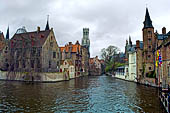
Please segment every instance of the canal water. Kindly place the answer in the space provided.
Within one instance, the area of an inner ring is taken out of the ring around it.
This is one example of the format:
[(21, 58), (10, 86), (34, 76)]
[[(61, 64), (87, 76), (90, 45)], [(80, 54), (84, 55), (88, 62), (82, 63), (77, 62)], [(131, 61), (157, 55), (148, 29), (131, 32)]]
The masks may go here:
[(10, 82), (0, 81), (0, 113), (7, 112), (29, 112), (33, 113), (37, 112), (46, 113), (64, 113), (62, 112), (69, 113), (78, 113), (82, 112), (87, 113), (115, 113), (119, 112), (130, 113), (139, 113), (143, 112), (150, 113), (161, 113), (165, 112), (158, 98), (158, 92), (155, 88), (143, 86), (144, 85), (138, 85), (134, 83), (121, 80), (117, 79), (107, 76), (103, 75), (104, 76), (92, 76), (79, 78), (68, 81), (55, 83), (36, 83), (32, 84), (20, 82)]

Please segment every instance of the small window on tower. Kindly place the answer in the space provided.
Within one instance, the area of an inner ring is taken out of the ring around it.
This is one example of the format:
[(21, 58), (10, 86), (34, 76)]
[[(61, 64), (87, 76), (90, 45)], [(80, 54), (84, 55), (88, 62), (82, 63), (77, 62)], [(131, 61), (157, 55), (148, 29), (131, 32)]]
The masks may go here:
[(149, 67), (149, 71), (150, 70), (153, 68)]
[(149, 46), (149, 50), (151, 47), (152, 46)]
[(152, 31), (148, 31), (148, 37), (151, 37), (152, 35)]
[(150, 39), (149, 37), (148, 42), (151, 43), (151, 38)]

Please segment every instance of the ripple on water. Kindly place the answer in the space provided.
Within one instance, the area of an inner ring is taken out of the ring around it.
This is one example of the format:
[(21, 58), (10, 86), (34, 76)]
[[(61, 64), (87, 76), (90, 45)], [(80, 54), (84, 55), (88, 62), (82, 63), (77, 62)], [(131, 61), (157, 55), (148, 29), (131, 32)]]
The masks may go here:
[(135, 83), (124, 81), (106, 76), (92, 76), (88, 77), (84, 77), (75, 79), (65, 82), (52, 83), (42, 84), (41, 83), (37, 84), (29, 84), (18, 82), (10, 82), (0, 81), (0, 112), (57, 112), (55, 113), (61, 112), (65, 112), (65, 113), (69, 112), (71, 113), (75, 112), (94, 113), (94, 112), (101, 113), (109, 113), (124, 112), (128, 113), (153, 112), (155, 113), (160, 112), (160, 113), (164, 112), (163, 108), (160, 104), (159, 100), (157, 96), (157, 90), (154, 88), (137, 85)]

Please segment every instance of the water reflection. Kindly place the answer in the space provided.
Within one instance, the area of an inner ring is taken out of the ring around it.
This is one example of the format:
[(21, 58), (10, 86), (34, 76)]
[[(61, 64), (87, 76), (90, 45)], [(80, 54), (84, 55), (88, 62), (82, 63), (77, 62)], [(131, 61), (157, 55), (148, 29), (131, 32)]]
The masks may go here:
[(19, 82), (10, 82), (0, 81), (0, 112), (57, 112), (55, 113), (62, 112), (67, 112), (71, 113), (76, 112), (102, 112), (106, 113), (113, 112), (152, 112), (159, 113), (165, 112), (160, 104), (160, 102), (157, 96), (158, 93), (156, 89), (154, 88), (137, 85), (134, 83), (120, 80), (105, 76), (93, 76), (89, 77), (85, 77), (71, 80), (71, 81), (62, 82), (54, 83), (43, 83), (31, 84)]

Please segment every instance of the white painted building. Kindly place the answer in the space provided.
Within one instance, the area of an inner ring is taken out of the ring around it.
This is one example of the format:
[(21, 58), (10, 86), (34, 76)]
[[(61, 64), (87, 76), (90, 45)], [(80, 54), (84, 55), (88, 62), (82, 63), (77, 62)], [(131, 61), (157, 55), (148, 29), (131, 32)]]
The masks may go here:
[(128, 76), (127, 80), (137, 82), (137, 78), (136, 69), (136, 51), (130, 51), (129, 54), (129, 59), (128, 72)]

